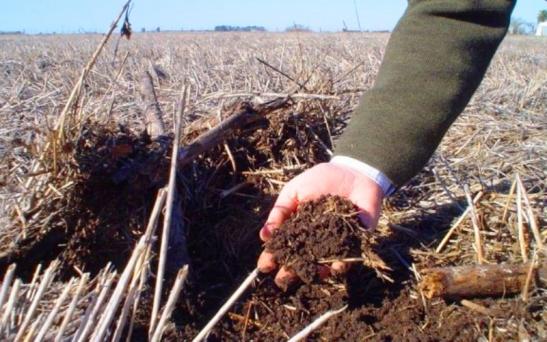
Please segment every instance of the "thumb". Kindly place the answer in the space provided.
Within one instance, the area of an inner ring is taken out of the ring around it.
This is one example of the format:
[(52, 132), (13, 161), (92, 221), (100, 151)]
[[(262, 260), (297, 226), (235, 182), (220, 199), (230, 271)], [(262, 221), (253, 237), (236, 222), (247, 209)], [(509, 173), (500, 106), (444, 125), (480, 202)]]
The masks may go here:
[(279, 227), (293, 212), (295, 212), (298, 206), (297, 194), (295, 188), (289, 182), (281, 191), (271, 211), (270, 212), (267, 220), (260, 232), (260, 238), (264, 241), (269, 240), (273, 231)]

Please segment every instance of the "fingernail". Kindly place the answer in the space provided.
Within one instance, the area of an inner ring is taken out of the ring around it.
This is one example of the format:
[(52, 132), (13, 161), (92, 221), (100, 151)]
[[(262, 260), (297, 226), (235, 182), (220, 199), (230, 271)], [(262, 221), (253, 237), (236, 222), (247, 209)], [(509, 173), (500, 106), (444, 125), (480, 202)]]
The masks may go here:
[(271, 232), (269, 228), (269, 224), (265, 224), (261, 229), (259, 233), (261, 239), (263, 240), (267, 240), (271, 238)]

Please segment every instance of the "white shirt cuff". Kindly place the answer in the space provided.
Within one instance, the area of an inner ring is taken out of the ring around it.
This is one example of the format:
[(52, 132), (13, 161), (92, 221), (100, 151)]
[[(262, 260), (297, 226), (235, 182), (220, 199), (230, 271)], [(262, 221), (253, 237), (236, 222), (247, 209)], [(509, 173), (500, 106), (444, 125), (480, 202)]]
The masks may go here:
[(339, 165), (346, 166), (355, 170), (365, 175), (371, 179), (381, 187), (385, 196), (388, 196), (394, 193), (396, 189), (390, 179), (380, 171), (373, 167), (363, 162), (353, 158), (344, 156), (334, 156), (330, 162)]

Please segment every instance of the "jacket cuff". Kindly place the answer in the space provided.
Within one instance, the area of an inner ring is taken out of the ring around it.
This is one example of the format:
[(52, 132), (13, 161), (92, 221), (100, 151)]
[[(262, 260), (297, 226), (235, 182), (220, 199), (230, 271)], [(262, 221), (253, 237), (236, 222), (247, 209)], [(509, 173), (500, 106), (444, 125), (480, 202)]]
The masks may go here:
[(330, 162), (337, 165), (347, 166), (348, 167), (363, 174), (374, 181), (375, 183), (379, 185), (383, 192), (386, 197), (394, 193), (396, 189), (393, 185), (392, 181), (384, 174), (380, 171), (373, 167), (363, 162), (353, 158), (344, 156), (334, 156)]

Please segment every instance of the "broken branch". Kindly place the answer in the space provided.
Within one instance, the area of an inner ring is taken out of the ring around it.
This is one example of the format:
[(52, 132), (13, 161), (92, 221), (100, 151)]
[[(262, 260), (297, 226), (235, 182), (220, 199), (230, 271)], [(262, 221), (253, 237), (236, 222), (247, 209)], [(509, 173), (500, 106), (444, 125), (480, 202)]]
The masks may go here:
[(525, 285), (531, 268), (533, 270), (532, 277), (536, 283), (544, 283), (547, 278), (547, 264), (543, 263), (538, 267), (529, 263), (518, 264), (476, 265), (426, 269), (422, 271), (423, 279), (419, 285), (419, 287), (428, 298), (440, 297), (447, 298), (466, 298), (488, 296), (498, 296), (516, 294), (521, 292)]

